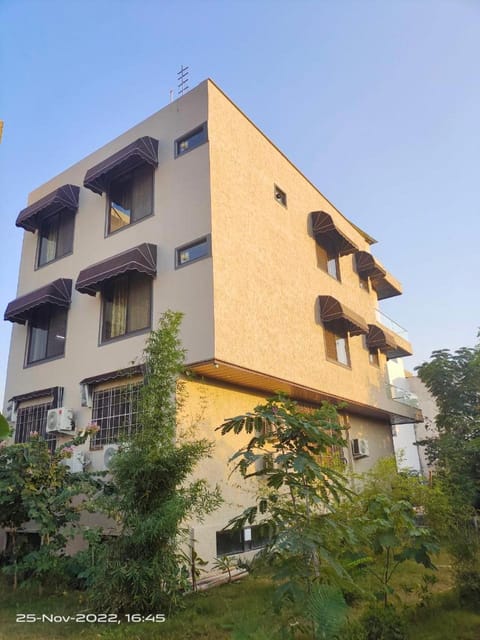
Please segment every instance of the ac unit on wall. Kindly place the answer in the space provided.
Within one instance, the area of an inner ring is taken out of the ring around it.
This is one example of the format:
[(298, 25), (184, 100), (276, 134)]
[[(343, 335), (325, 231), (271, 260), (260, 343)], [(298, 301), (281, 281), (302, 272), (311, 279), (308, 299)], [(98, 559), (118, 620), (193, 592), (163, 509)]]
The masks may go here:
[(75, 428), (74, 419), (73, 420), (74, 415), (72, 410), (63, 407), (59, 408), (48, 410), (47, 416), (46, 433), (57, 432), (69, 434), (73, 432)]
[(369, 456), (369, 449), (368, 440), (364, 439), (360, 439), (356, 438), (351, 441), (352, 449), (352, 453), (354, 458), (358, 458), (365, 457)]

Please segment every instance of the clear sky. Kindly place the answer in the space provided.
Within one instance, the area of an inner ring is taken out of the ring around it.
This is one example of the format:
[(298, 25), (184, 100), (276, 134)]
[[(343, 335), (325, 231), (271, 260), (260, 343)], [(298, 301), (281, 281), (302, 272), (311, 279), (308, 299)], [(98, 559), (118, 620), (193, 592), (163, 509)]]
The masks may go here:
[[(15, 297), (23, 231), (13, 225), (19, 211), (26, 206), (29, 192), (168, 103), (170, 89), (176, 89), (176, 73), (182, 64), (190, 66), (190, 88), (210, 76), (348, 218), (378, 240), (371, 251), (404, 285), (404, 295), (380, 303), (384, 312), (408, 329), (416, 354), (404, 361), (408, 369), (427, 359), (433, 349), (473, 346), (480, 323), (479, 269), (480, 257), (480, 0), (181, 0), (0, 0), (0, 116), (5, 122), (0, 152), (0, 233), (4, 240), (0, 287), (1, 311)], [(9, 322), (0, 322), (0, 396), (3, 389), (11, 327)]]

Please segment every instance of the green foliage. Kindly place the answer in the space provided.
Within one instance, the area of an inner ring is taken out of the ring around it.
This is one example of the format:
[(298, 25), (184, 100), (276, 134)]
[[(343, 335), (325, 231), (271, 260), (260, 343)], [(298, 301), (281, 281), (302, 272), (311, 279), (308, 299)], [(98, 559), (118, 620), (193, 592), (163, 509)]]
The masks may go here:
[(4, 440), (8, 438), (10, 434), (10, 427), (8, 422), (6, 418), (0, 412), (0, 441)]
[(92, 589), (92, 603), (98, 610), (114, 612), (169, 612), (181, 605), (183, 593), (190, 587), (189, 568), (181, 551), (182, 542), (187, 536), (186, 520), (194, 516), (199, 519), (219, 506), (221, 500), (218, 488), (211, 490), (204, 479), (190, 481), (189, 477), (198, 462), (212, 453), (212, 444), (205, 440), (180, 441), (176, 436), (176, 413), (183, 400), (183, 390), (179, 379), (184, 367), (184, 353), (178, 336), (181, 319), (181, 314), (168, 311), (161, 317), (158, 329), (150, 334), (144, 353), (145, 381), (140, 397), (139, 414), (140, 429), (122, 443), (110, 466), (111, 480), (103, 499), (103, 509), (119, 523), (120, 535), (99, 549), (97, 560), (97, 569)]
[(314, 626), (314, 634), (315, 640), (333, 640), (337, 635), (345, 620), (347, 612), (347, 606), (341, 592), (336, 588), (332, 586), (324, 584), (315, 584), (310, 594), (307, 604), (309, 614)]
[(436, 400), (438, 411), (435, 421), (439, 437), (426, 440), (426, 448), (430, 461), (435, 463), (436, 483), (441, 485), (448, 498), (449, 509), (444, 534), (449, 550), (455, 559), (455, 570), (458, 589), (465, 601), (480, 599), (480, 532), (474, 523), (480, 507), (480, 346), (473, 348), (462, 348), (453, 353), (448, 350), (434, 351), (428, 363), (423, 363), (418, 369), (418, 374)]
[(231, 574), (232, 570), (238, 566), (238, 559), (233, 556), (222, 556), (217, 558), (213, 564), (213, 568), (228, 573), (229, 578), (228, 582), (231, 582), (232, 575)]
[(426, 448), (430, 461), (436, 463), (437, 474), (447, 483), (458, 504), (480, 507), (480, 347), (459, 349), (453, 353), (446, 349), (433, 352), (430, 361), (417, 368), (419, 376), (436, 400), (438, 411), (435, 422), (440, 437), (426, 440)]
[(375, 607), (368, 610), (362, 615), (360, 622), (364, 632), (363, 640), (408, 640), (406, 621), (403, 616), (396, 611), (393, 607), (390, 606), (385, 608)]
[(383, 600), (386, 608), (389, 596), (393, 594), (392, 578), (400, 565), (407, 560), (412, 560), (428, 568), (434, 568), (431, 557), (439, 550), (433, 530), (417, 524), (419, 508), (424, 508), (428, 501), (429, 487), (418, 478), (397, 472), (394, 459), (380, 461), (372, 470), (361, 478), (362, 487), (350, 502), (339, 509), (333, 518), (341, 522), (346, 521), (355, 532), (352, 545), (345, 553), (345, 558), (353, 561), (355, 568), (365, 570), (370, 573), (377, 585), (376, 597)]
[[(275, 593), (274, 606), (279, 610), (286, 606), (293, 606), (301, 618), (309, 617), (312, 623), (313, 609), (304, 608), (320, 582), (348, 580), (348, 575), (336, 558), (335, 545), (329, 545), (326, 541), (334, 539), (337, 546), (349, 538), (348, 526), (333, 520), (328, 515), (341, 498), (350, 494), (342, 469), (326, 462), (327, 455), (335, 449), (345, 446), (335, 408), (325, 402), (320, 409), (304, 411), (294, 402), (283, 396), (277, 396), (256, 407), (254, 411), (228, 420), (219, 427), (223, 435), (231, 432), (249, 435), (248, 443), (232, 456), (231, 460), (244, 478), (255, 478), (259, 481), (256, 503), (230, 522), (228, 526), (241, 528), (258, 520), (270, 534), (270, 541), (262, 557), (275, 569), (274, 578), (278, 585)], [(325, 597), (322, 605), (332, 604), (332, 620), (336, 604)], [(318, 614), (322, 592), (318, 591), (316, 601)]]
[[(88, 431), (57, 448), (54, 453), (50, 452), (47, 442), (33, 432), (29, 442), (0, 446), (0, 527), (8, 529), (10, 537), (10, 553), (3, 571), (13, 577), (13, 585), (15, 589), (19, 578), (33, 577), (40, 583), (58, 580), (63, 568), (63, 550), (67, 539), (79, 530), (78, 523), (82, 501), (72, 502), (73, 498), (90, 494), (98, 488), (98, 479), (92, 474), (72, 474), (64, 462), (73, 452), (72, 446), (84, 444)], [(40, 549), (34, 550), (20, 546), (17, 538), (28, 521), (33, 521), (41, 541)]]

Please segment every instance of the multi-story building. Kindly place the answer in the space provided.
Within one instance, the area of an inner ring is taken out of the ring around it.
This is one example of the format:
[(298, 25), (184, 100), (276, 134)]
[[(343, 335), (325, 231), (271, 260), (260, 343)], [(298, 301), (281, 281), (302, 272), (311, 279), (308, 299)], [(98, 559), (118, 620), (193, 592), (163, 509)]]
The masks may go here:
[(227, 459), (241, 445), (236, 436), (221, 437), (214, 430), (224, 419), (252, 409), (279, 389), (302, 403), (315, 405), (324, 400), (342, 403), (351, 446), (344, 453), (356, 471), (367, 470), (376, 459), (393, 453), (391, 424), (410, 423), (418, 418), (416, 409), (391, 397), (385, 361), (412, 353), (408, 341), (385, 325), (377, 313), (378, 301), (401, 293), (401, 286), (371, 254), (372, 238), (343, 216), (212, 81), (208, 80), (30, 194), (28, 206), (18, 215), (16, 225), (25, 229), (17, 296), (6, 308), (5, 319), (14, 322), (6, 388), (7, 409), (19, 443), (34, 429), (48, 436), (52, 446), (63, 436), (57, 431), (46, 432), (47, 410), (61, 406), (73, 411), (77, 430), (95, 420), (101, 429), (77, 464), (92, 469), (103, 467), (121, 426), (134, 421), (133, 404), (123, 392), (126, 383), (141, 382), (141, 373), (130, 365), (143, 351), (146, 336), (166, 308), (184, 312), (182, 339), (189, 367), (199, 376), (187, 381), (188, 401), (184, 421), (196, 420), (198, 431), (217, 441), (215, 458), (200, 464), (199, 474), (221, 484), (226, 504), (193, 532), (205, 559), (228, 550), (240, 551), (256, 545), (254, 530), (234, 540), (219, 531), (251, 498), (229, 475)]

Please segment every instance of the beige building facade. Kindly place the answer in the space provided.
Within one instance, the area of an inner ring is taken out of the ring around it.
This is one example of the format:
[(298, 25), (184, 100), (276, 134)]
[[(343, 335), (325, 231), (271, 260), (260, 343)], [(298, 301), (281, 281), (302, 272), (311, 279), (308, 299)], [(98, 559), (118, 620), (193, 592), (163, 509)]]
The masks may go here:
[(370, 253), (374, 240), (336, 209), (212, 81), (208, 80), (30, 194), (28, 206), (18, 215), (17, 225), (25, 230), (16, 299), (9, 304), (4, 315), (13, 325), (6, 389), (6, 412), (14, 428), (17, 443), (27, 439), (31, 430), (43, 433), (54, 443), (68, 437), (55, 428), (54, 420), (64, 420), (47, 412), (58, 407), (71, 410), (77, 432), (95, 420), (101, 431), (78, 458), (78, 470), (104, 468), (121, 426), (135, 417), (122, 389), (141, 375), (135, 364), (142, 352), (147, 334), (167, 308), (183, 312), (182, 339), (195, 379), (185, 379), (188, 396), (186, 424), (195, 417), (198, 432), (216, 441), (215, 457), (203, 463), (198, 473), (221, 485), (226, 504), (202, 525), (192, 524), (200, 555), (208, 560), (226, 552), (241, 552), (261, 544), (250, 531), (233, 540), (220, 533), (226, 522), (252, 500), (253, 485), (247, 488), (229, 474), (228, 458), (242, 444), (234, 438), (222, 438), (215, 430), (226, 418), (248, 411), (277, 391), (284, 391), (300, 402), (315, 405), (324, 400), (342, 403), (341, 411), (350, 426), (345, 458), (356, 471), (368, 470), (379, 457), (393, 454), (391, 426), (420, 420), (419, 411), (392, 395), (386, 369), (387, 360), (412, 354), (408, 340), (381, 320), (378, 300), (401, 294), (401, 286)]

